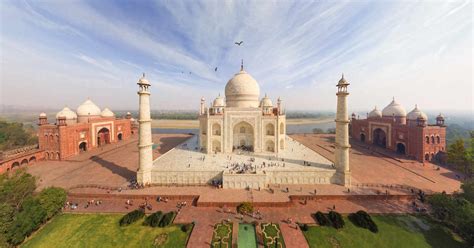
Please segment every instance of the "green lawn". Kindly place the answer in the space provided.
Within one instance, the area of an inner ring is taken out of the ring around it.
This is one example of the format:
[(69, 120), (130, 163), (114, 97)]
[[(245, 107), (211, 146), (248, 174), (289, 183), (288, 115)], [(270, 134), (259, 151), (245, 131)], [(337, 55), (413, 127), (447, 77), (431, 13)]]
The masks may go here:
[(232, 236), (233, 224), (231, 223), (219, 223), (215, 225), (211, 244), (213, 245), (210, 247), (221, 247), (220, 244), (220, 240), (222, 240), (222, 248), (226, 248), (228, 247), (230, 248), (232, 245)]
[[(57, 248), (64, 247), (159, 247), (185, 247), (187, 238), (191, 231), (185, 233), (180, 229), (182, 225), (174, 225), (164, 228), (154, 228), (141, 225), (144, 219), (125, 227), (118, 226), (119, 219), (124, 215), (118, 214), (63, 214), (56, 217), (42, 229), (35, 234), (21, 247), (40, 247), (49, 248), (53, 247)], [(154, 245), (158, 243), (162, 245)]]
[(366, 229), (360, 228), (354, 225), (344, 216), (345, 225), (343, 229), (337, 230), (331, 227), (325, 227), (311, 226), (307, 232), (303, 232), (311, 248), (319, 247), (355, 247), (359, 248), (366, 247), (388, 247), (401, 248), (408, 247), (412, 248), (425, 247), (453, 248), (462, 247), (468, 247), (460, 238), (454, 235), (446, 228), (431, 222), (425, 218), (408, 215), (396, 216), (398, 215), (373, 215), (372, 218), (379, 228), (379, 233), (373, 233)]
[[(261, 226), (262, 233), (264, 237), (264, 247), (273, 248), (286, 248), (283, 237), (280, 230), (279, 225), (275, 223), (262, 223)], [(278, 240), (274, 239), (278, 236)]]

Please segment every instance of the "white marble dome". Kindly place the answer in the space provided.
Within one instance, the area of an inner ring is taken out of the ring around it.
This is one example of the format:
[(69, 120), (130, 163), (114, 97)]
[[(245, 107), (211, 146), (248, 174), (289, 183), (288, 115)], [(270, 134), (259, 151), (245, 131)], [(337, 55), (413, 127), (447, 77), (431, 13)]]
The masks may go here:
[(410, 120), (417, 120), (419, 118), (426, 120), (428, 120), (428, 118), (426, 114), (418, 109), (417, 105), (415, 105), (415, 107), (412, 111), (407, 114), (407, 119)]
[(385, 117), (393, 117), (391, 116), (400, 117), (405, 117), (406, 115), (406, 111), (403, 106), (402, 106), (397, 102), (396, 102), (394, 98), (391, 103), (385, 107), (382, 111), (382, 115)]
[(100, 116), (102, 111), (101, 111), (99, 107), (89, 99), (88, 99), (77, 108), (77, 112), (76, 110), (78, 116)]
[(115, 115), (109, 108), (105, 108), (101, 113), (101, 116), (104, 117), (114, 117)]
[(213, 107), (225, 107), (225, 103), (224, 98), (220, 96), (220, 93), (217, 98), (213, 101)]
[(273, 107), (273, 104), (270, 98), (266, 97), (268, 96), (266, 94), (264, 98), (263, 97), (260, 103), (260, 106), (263, 107)]
[(151, 86), (149, 85), (151, 85), (147, 79), (145, 77), (145, 73), (143, 73), (142, 77), (139, 79), (138, 84), (145, 85)]
[(258, 108), (259, 104), (259, 100), (260, 90), (259, 86), (256, 80), (249, 74), (243, 70), (234, 75), (228, 82), (225, 88), (225, 92), (226, 102), (227, 107)]
[(68, 120), (73, 120), (77, 119), (77, 114), (73, 111), (67, 107), (65, 107), (55, 115), (57, 120), (60, 117), (65, 117), (67, 121)]
[(43, 112), (39, 114), (39, 117), (47, 117), (46, 113)]
[(381, 118), (382, 116), (382, 112), (379, 110), (378, 110), (376, 106), (375, 107), (368, 115), (369, 118)]

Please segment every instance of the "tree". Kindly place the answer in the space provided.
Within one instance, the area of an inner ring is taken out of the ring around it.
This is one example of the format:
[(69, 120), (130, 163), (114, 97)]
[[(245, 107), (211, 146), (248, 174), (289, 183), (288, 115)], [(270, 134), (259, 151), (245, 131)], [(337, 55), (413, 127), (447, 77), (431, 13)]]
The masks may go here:
[(55, 215), (61, 210), (65, 203), (67, 196), (67, 194), (65, 190), (61, 188), (55, 187), (48, 187), (50, 188), (43, 189), (38, 196), (39, 201), (44, 210), (46, 211), (47, 215), (47, 219), (49, 219)]
[(467, 153), (462, 139), (458, 139), (452, 144), (448, 147), (447, 156), (448, 154), (448, 163), (449, 163), (453, 165), (457, 168), (461, 170), (465, 175), (471, 175), (472, 171), (471, 170), (472, 165), (469, 164), (467, 160)]
[(246, 214), (251, 213), (254, 211), (254, 207), (252, 203), (250, 202), (243, 202), (237, 206), (237, 212), (242, 214)]
[(21, 211), (17, 215), (14, 220), (8, 232), (8, 240), (10, 244), (14, 245), (18, 245), (22, 243), (24, 239), (28, 236), (42, 224), (46, 218), (47, 215), (45, 210), (42, 207), (38, 199), (29, 196), (23, 203)]
[(324, 132), (324, 130), (320, 128), (315, 128), (311, 131), (313, 131), (313, 134), (323, 134)]
[(461, 188), (463, 191), (462, 197), (464, 197), (464, 198), (472, 203), (474, 203), (474, 179), (471, 178), (471, 179), (464, 181), (462, 185), (461, 184)]
[(23, 169), (19, 169), (11, 173), (5, 173), (0, 175), (0, 202), (9, 204), (17, 210), (19, 210), (21, 206), (24, 199), (32, 194), (36, 188), (36, 178), (29, 174)]

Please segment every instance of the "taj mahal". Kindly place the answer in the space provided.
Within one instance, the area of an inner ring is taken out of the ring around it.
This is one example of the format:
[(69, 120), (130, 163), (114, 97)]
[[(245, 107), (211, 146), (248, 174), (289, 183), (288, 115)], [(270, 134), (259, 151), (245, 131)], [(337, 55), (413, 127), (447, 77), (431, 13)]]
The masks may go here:
[(139, 169), (137, 173), (137, 182), (147, 185), (217, 185), (224, 188), (265, 188), (274, 184), (339, 184), (347, 187), (351, 186), (351, 174), (349, 166), (349, 123), (346, 98), (348, 82), (342, 77), (337, 84), (337, 100), (335, 158), (327, 158), (312, 150), (286, 135), (286, 119), (282, 99), (278, 97), (276, 107), (267, 95), (260, 99), (260, 88), (258, 82), (250, 74), (245, 71), (242, 63), (240, 69), (225, 85), (225, 97), (218, 95), (207, 108), (205, 98), (200, 98), (199, 118), (199, 133), (154, 160), (152, 158), (151, 120), (150, 115), (150, 90), (151, 84), (144, 76), (138, 80), (139, 92)]

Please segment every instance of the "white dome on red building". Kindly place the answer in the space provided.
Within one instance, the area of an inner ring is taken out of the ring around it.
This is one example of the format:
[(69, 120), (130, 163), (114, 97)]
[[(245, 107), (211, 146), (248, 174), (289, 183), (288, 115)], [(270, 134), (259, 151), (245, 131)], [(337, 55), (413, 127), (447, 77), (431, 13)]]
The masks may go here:
[(418, 108), (416, 104), (415, 107), (412, 111), (408, 113), (407, 118), (409, 120), (418, 120), (416, 119), (420, 118), (424, 120), (428, 120), (428, 118), (426, 114), (420, 110)]
[(77, 114), (73, 111), (67, 107), (65, 107), (55, 115), (57, 120), (60, 117), (65, 117), (67, 121), (68, 120), (73, 120), (77, 119)]
[(76, 110), (78, 116), (100, 116), (102, 111), (100, 109), (96, 104), (89, 99), (88, 99), (77, 108), (77, 112)]
[(226, 85), (225, 89), (226, 105), (228, 107), (257, 108), (259, 105), (259, 100), (260, 90), (259, 86), (257, 82), (251, 75), (246, 72), (242, 69), (230, 79)]
[(394, 117), (392, 116), (399, 117), (406, 117), (406, 112), (405, 108), (393, 99), (391, 103), (385, 107), (382, 111), (382, 116), (385, 117)]
[(109, 108), (105, 108), (101, 113), (101, 116), (104, 117), (114, 117), (115, 115)]

